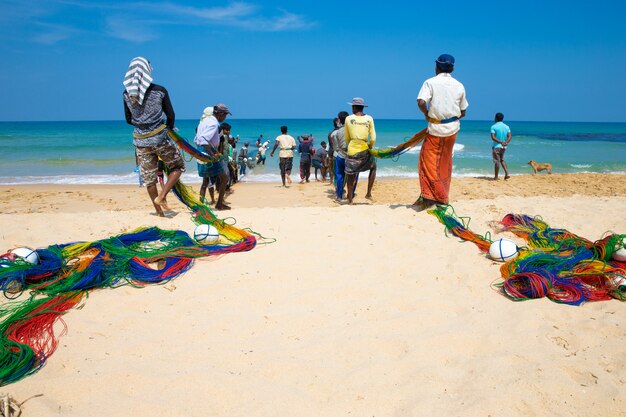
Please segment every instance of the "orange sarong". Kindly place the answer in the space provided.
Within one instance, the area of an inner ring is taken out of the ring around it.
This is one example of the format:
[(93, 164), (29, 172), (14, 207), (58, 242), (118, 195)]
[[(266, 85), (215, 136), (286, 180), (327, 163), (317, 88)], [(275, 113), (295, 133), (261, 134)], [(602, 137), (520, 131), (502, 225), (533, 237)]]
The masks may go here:
[(418, 166), (421, 194), (423, 198), (446, 204), (448, 203), (450, 185), (452, 170), (452, 153), (457, 134), (446, 137), (438, 137), (427, 134), (421, 149)]

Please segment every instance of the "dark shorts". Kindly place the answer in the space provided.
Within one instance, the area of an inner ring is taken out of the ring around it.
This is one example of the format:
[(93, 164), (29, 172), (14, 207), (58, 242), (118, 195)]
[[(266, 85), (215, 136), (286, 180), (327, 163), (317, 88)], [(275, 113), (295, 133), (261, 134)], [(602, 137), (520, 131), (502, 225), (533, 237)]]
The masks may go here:
[(346, 159), (345, 173), (349, 175), (354, 175), (360, 172), (368, 171), (374, 169), (376, 166), (376, 161), (374, 157), (369, 153), (369, 150), (358, 152), (358, 153), (352, 156), (348, 155)]
[(140, 147), (136, 147), (136, 152), (139, 163), (141, 176), (143, 181), (146, 186), (151, 186), (157, 184), (157, 174), (160, 158), (169, 171), (185, 171), (185, 164), (175, 144), (171, 140), (167, 139), (155, 146)]
[(312, 162), (313, 167), (320, 169), (323, 167), (322, 163), (321, 161), (317, 159), (313, 159)]
[(222, 160), (218, 162), (206, 163), (198, 163), (198, 173), (199, 177), (206, 178), (214, 179), (222, 173), (226, 173), (227, 168)]
[(281, 173), (292, 170), (293, 158), (294, 157), (281, 157), (279, 163), (279, 165)]
[(497, 164), (500, 163), (504, 162), (504, 154), (506, 149), (503, 147), (501, 148), (492, 148), (492, 156), (493, 162)]

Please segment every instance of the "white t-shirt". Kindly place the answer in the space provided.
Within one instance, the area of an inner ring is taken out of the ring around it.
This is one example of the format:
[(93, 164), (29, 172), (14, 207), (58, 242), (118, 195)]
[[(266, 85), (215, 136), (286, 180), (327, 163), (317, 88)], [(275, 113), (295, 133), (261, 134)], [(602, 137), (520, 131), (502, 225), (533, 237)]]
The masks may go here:
[(194, 141), (195, 145), (210, 145), (217, 149), (219, 146), (220, 140), (219, 127), (219, 123), (215, 116), (211, 115), (203, 120), (201, 120), (198, 126)]
[[(467, 109), (468, 105), (465, 94), (465, 87), (448, 73), (441, 73), (436, 76), (426, 80), (423, 84), (419, 92), (417, 99), (423, 99), (429, 106), (428, 116), (433, 119), (440, 120), (448, 119), (454, 117), (460, 117), (461, 111)], [(451, 136), (460, 130), (460, 121), (456, 121), (443, 124), (428, 123), (428, 131), (431, 135), (441, 137)]]
[(293, 157), (293, 152), (292, 148), (296, 146), (295, 139), (291, 135), (285, 134), (277, 137), (276, 140), (278, 142), (280, 150), (279, 155), (280, 158), (289, 157)]

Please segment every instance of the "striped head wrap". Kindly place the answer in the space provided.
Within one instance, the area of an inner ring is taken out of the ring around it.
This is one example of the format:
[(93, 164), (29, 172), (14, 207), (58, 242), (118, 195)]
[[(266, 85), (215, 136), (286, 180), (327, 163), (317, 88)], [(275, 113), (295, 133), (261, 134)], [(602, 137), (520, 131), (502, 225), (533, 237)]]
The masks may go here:
[(142, 57), (136, 57), (131, 60), (130, 64), (125, 76), (123, 83), (130, 98), (137, 101), (140, 106), (143, 102), (146, 91), (154, 79), (151, 77), (152, 67), (149, 61)]

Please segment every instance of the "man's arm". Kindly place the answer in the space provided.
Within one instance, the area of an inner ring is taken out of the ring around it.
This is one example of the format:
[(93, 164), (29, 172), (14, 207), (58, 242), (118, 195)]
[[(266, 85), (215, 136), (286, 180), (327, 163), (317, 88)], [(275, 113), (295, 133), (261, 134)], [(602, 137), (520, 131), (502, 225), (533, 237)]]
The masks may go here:
[(131, 124), (132, 126), (132, 114), (130, 110), (127, 105), (126, 101), (125, 100), (123, 101), (124, 107), (125, 117), (127, 124)]
[(428, 117), (428, 110), (426, 101), (422, 99), (418, 99), (417, 101), (418, 107), (427, 119)]
[(510, 131), (507, 134), (507, 138), (504, 144), (504, 145), (508, 145), (508, 142), (509, 144), (512, 138), (512, 135)]
[(274, 146), (270, 154), (270, 155), (272, 158), (274, 154), (279, 145), (279, 143), (280, 142), (276, 141)]
[(174, 129), (175, 123), (175, 113), (172, 105), (170, 99), (168, 91), (165, 88), (163, 89), (165, 94), (163, 99), (162, 106), (164, 112), (166, 116), (166, 124), (169, 129)]
[(503, 145), (506, 143), (502, 141), (501, 141), (497, 138), (493, 132), (492, 131), (491, 136), (492, 141), (496, 142)]
[(350, 135), (349, 126), (347, 122), (346, 123), (344, 126), (344, 141), (346, 145), (346, 149), (352, 139)]
[(369, 148), (371, 149), (373, 148), (376, 141), (376, 132), (373, 117), (371, 120), (371, 123), (369, 127), (369, 137), (370, 135)]
[(461, 114), (459, 118), (459, 119), (464, 118), (466, 114), (466, 110), (461, 110)]

